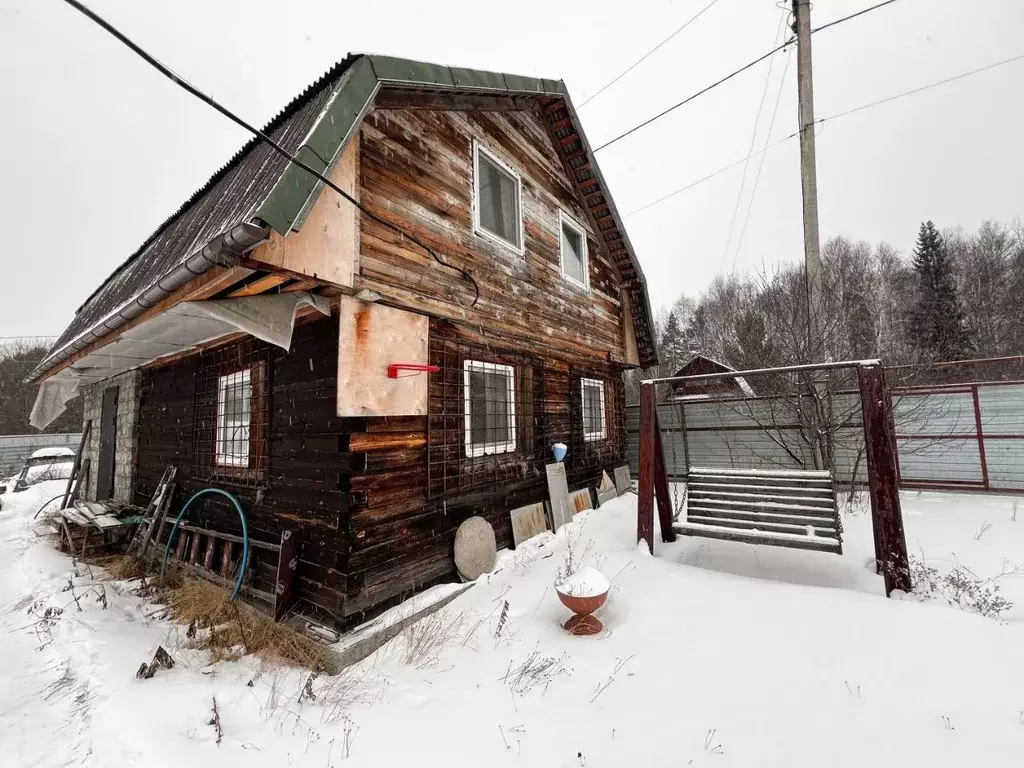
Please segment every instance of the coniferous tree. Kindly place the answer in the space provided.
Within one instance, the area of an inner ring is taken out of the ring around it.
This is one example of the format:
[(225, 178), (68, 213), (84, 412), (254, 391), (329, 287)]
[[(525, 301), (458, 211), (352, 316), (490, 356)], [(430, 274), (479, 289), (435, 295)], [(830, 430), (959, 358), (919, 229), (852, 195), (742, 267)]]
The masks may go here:
[(973, 346), (965, 325), (963, 308), (953, 273), (953, 266), (942, 237), (931, 220), (921, 225), (912, 263), (918, 278), (918, 296), (913, 318), (913, 332), (919, 345), (933, 358), (943, 360), (965, 359), (970, 356)]

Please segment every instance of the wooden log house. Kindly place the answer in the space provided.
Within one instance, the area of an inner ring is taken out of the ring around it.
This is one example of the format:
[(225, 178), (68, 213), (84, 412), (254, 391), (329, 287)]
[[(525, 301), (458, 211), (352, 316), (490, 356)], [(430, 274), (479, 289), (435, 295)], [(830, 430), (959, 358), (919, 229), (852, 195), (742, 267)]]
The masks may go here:
[[(249, 142), (91, 295), (32, 377), (43, 382), (33, 421), (42, 422), (78, 391), (86, 398), (86, 419), (93, 422), (87, 495), (145, 504), (168, 463), (178, 467), (174, 512), (200, 488), (222, 487), (241, 499), (253, 539), (274, 542), (285, 529), (298, 535), (298, 602), (344, 627), (428, 585), (455, 578), (452, 541), (458, 523), (475, 514), (493, 523), (500, 546), (511, 546), (509, 510), (546, 498), (545, 466), (554, 442), (566, 443), (570, 488), (584, 487), (624, 461), (623, 370), (657, 363), (645, 279), (562, 82), (355, 54), (336, 65), (275, 117), (264, 131), (359, 201), (358, 207), (256, 140)], [(188, 515), (196, 527), (238, 534), (237, 514), (213, 498)], [(273, 591), (274, 563), (255, 548), (248, 582), (255, 590)]]

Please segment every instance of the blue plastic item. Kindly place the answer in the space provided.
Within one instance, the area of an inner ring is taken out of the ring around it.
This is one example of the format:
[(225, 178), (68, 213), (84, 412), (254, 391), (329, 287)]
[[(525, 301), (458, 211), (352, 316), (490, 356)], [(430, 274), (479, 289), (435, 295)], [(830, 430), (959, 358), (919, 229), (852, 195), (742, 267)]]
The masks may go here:
[(168, 560), (174, 536), (182, 519), (189, 508), (196, 499), (208, 494), (222, 495), (231, 501), (238, 512), (241, 521), (243, 542), (243, 555), (235, 588), (231, 596), (232, 601), (238, 594), (242, 585), (248, 561), (249, 551), (249, 540), (247, 530), (247, 523), (243, 509), (239, 501), (233, 494), (218, 488), (205, 488), (194, 494), (185, 504), (177, 517), (169, 535), (161, 568), (160, 580), (163, 584), (165, 567)]
[(561, 462), (565, 458), (567, 451), (567, 446), (562, 443), (556, 443), (552, 445), (553, 454), (556, 462)]

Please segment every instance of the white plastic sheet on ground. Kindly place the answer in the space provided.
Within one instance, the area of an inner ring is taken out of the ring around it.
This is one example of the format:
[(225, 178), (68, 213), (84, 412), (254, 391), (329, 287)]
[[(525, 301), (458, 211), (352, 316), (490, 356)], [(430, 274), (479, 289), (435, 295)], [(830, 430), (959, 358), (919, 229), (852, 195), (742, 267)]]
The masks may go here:
[(249, 297), (180, 303), (161, 314), (121, 334), (117, 339), (42, 382), (30, 416), (30, 425), (41, 430), (64, 412), (67, 403), (76, 396), (81, 385), (101, 381), (165, 356), (181, 352), (232, 333), (244, 332), (283, 349), (289, 349), (297, 310), (303, 306), (310, 306), (325, 315), (330, 315), (330, 299), (305, 292), (293, 292)]

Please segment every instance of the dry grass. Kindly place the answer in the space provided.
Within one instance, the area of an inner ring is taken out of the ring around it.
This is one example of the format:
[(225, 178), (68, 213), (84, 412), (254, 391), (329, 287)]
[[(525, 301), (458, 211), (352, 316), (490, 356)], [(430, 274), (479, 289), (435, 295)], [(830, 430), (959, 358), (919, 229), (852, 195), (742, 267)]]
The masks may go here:
[(254, 654), (267, 661), (297, 665), (317, 671), (323, 671), (327, 665), (327, 648), (288, 625), (274, 622), (272, 618), (239, 600), (230, 600), (230, 589), (185, 576), (178, 585), (162, 590), (158, 598), (168, 605), (172, 619), (178, 624), (187, 626), (186, 635), (188, 647), (209, 650), (214, 660), (238, 658), (242, 654)]

